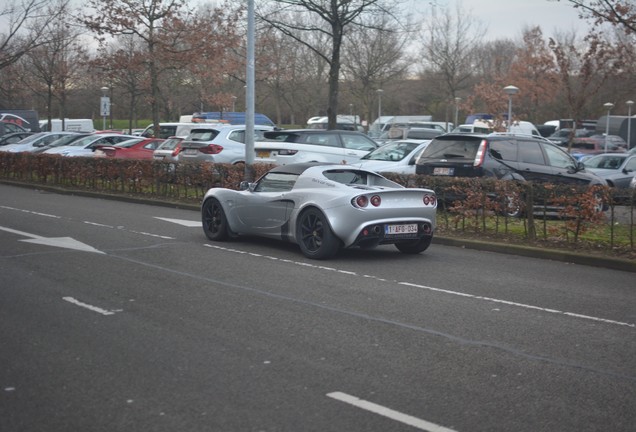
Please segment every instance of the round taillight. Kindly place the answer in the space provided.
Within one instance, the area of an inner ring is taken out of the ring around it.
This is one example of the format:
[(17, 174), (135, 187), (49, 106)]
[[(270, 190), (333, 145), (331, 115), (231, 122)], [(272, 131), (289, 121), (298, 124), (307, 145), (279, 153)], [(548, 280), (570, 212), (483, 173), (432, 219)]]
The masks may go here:
[(433, 195), (424, 195), (423, 200), (424, 205), (428, 206), (430, 205), (434, 206), (436, 203), (436, 197)]
[(375, 207), (378, 207), (381, 203), (381, 197), (378, 195), (373, 195), (370, 200), (371, 204)]
[(355, 203), (357, 207), (363, 208), (367, 206), (368, 204), (368, 199), (366, 196), (362, 195), (355, 198)]

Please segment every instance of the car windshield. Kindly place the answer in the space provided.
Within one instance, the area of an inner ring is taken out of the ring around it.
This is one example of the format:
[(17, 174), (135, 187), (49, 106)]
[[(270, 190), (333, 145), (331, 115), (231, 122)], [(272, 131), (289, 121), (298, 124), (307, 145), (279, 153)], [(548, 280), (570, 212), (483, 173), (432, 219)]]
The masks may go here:
[(601, 169), (616, 170), (620, 167), (627, 156), (615, 155), (598, 155), (583, 162), (586, 168), (594, 168)]
[(422, 153), (421, 158), (455, 158), (474, 159), (477, 153), (481, 140), (482, 139), (434, 139)]
[(163, 142), (157, 149), (164, 150), (174, 150), (179, 144), (182, 140), (183, 139), (177, 138), (170, 138)]
[(50, 146), (53, 147), (69, 145), (72, 142), (80, 139), (87, 136), (88, 135), (79, 135), (69, 134), (71, 135), (64, 136), (51, 143)]
[(129, 148), (134, 146), (139, 143), (145, 140), (144, 138), (141, 138), (137, 139), (133, 139), (124, 141), (115, 145), (117, 147)]
[(396, 142), (387, 144), (369, 153), (361, 158), (363, 160), (398, 161), (402, 160), (410, 154), (415, 148), (419, 146), (419, 143), (403, 142)]
[(96, 138), (95, 136), (88, 136), (86, 137), (72, 142), (67, 145), (71, 146), (84, 147), (90, 144), (97, 139)]
[(20, 141), (20, 144), (24, 144), (33, 142), (40, 139), (41, 138), (48, 135), (47, 133), (43, 132), (39, 133), (37, 133), (33, 135), (31, 135), (25, 138)]

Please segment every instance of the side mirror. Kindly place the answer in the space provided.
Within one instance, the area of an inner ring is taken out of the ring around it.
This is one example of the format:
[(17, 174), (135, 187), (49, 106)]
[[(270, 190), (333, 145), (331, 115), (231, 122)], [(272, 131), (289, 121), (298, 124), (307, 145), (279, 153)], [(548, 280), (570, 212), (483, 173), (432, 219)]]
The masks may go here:
[(251, 184), (249, 182), (245, 181), (241, 181), (239, 184), (239, 190), (243, 191), (248, 190), (252, 189), (250, 188)]

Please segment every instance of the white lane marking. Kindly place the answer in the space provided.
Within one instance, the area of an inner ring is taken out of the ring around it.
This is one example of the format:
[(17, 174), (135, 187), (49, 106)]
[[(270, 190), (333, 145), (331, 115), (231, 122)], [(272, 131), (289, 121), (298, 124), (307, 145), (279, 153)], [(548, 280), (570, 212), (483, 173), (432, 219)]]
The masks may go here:
[(444, 427), (391, 409), (347, 394), (342, 392), (333, 392), (326, 395), (326, 396), (357, 407), (383, 416), (428, 432), (456, 432), (455, 430)]
[(636, 328), (636, 323), (631, 323), (612, 320), (570, 312), (547, 308), (526, 304), (500, 299), (493, 298), (465, 293), (406, 282), (395, 280), (390, 280), (371, 275), (359, 275), (355, 272), (342, 270), (330, 267), (326, 267), (309, 263), (284, 259), (252, 253), (210, 244), (204, 244), (205, 247), (213, 248), (229, 252), (249, 255), (288, 263), (323, 270), (333, 271), (337, 273), (354, 276), (367, 278), (383, 282), (394, 283), (401, 285), (468, 298), (472, 299), (481, 300), (517, 307), (555, 314), (609, 324), (623, 326), (632, 328)]
[(188, 227), (201, 227), (203, 222), (199, 221), (193, 221), (189, 220), (175, 219), (159, 217), (155, 217), (155, 219), (157, 219), (177, 224)]
[(81, 302), (77, 300), (72, 297), (63, 297), (63, 300), (76, 305), (107, 316), (109, 315), (113, 315), (117, 312), (121, 312), (123, 310), (107, 310), (91, 305)]
[(61, 217), (59, 216), (48, 214), (21, 209), (9, 207), (7, 206), (0, 206), (0, 208), (27, 213), (40, 216), (48, 217), (52, 218), (61, 219)]
[(0, 230), (26, 237), (30, 237), (30, 240), (20, 240), (25, 242), (63, 248), (95, 253), (104, 254), (104, 253), (90, 246), (68, 237), (49, 238), (5, 227), (0, 226)]

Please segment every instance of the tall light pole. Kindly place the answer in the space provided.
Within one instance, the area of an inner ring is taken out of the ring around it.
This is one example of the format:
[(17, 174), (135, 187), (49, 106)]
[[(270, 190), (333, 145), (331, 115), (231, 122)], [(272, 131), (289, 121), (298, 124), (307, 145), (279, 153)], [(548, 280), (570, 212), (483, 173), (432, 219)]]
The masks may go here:
[(231, 96), (232, 100), (232, 112), (233, 112), (237, 111), (235, 109), (236, 104), (237, 96), (233, 95)]
[(503, 89), (504, 91), (508, 96), (508, 115), (507, 122), (508, 124), (507, 127), (509, 133), (511, 131), (512, 119), (512, 96), (518, 93), (519, 89), (516, 86), (510, 85)]
[(455, 110), (454, 123), (454, 127), (457, 127), (458, 125), (458, 110), (461, 99), (460, 97), (455, 97)]
[(608, 102), (603, 105), (607, 110), (606, 127), (604, 152), (607, 153), (608, 140), (609, 130), (610, 113), (612, 108), (615, 107), (613, 103)]
[(378, 121), (381, 117), (382, 113), (382, 97), (383, 89), (377, 89), (376, 91), (378, 95)]
[(633, 104), (634, 106), (634, 101), (630, 100), (629, 99), (626, 103), (628, 107), (628, 122), (627, 139), (627, 143), (628, 149), (631, 148), (631, 121), (632, 123), (631, 115), (631, 111)]
[(100, 89), (102, 92), (102, 96), (100, 100), (100, 113), (103, 118), (103, 130), (106, 130), (106, 119), (110, 114), (110, 99), (108, 96), (109, 88), (105, 86)]

